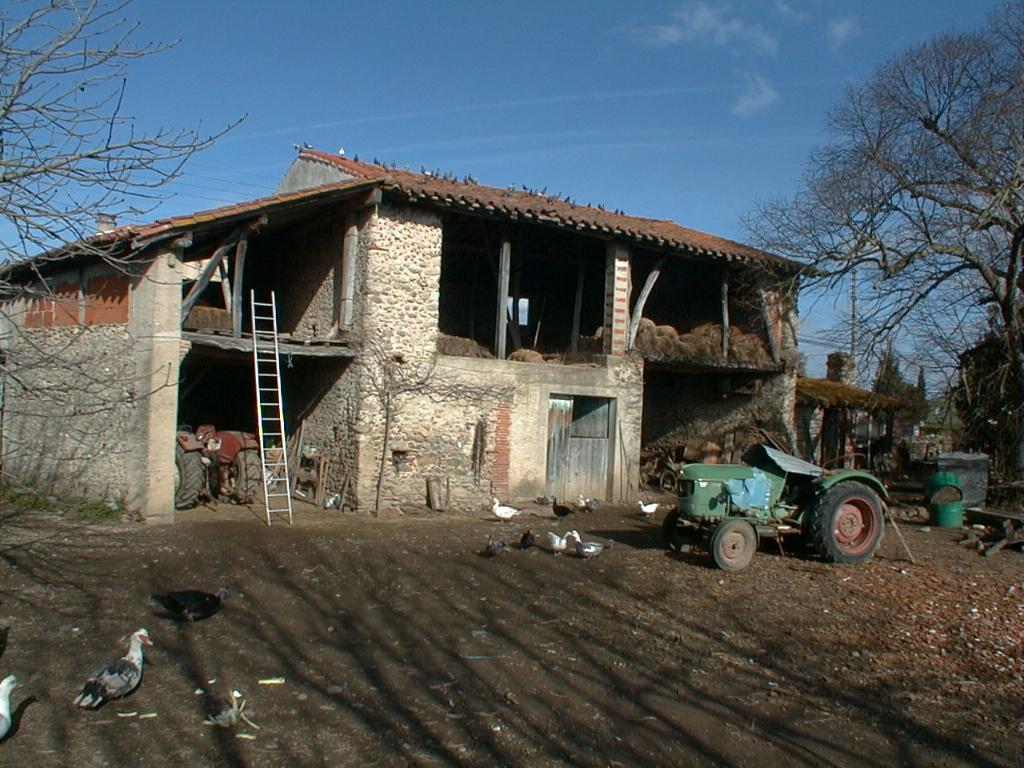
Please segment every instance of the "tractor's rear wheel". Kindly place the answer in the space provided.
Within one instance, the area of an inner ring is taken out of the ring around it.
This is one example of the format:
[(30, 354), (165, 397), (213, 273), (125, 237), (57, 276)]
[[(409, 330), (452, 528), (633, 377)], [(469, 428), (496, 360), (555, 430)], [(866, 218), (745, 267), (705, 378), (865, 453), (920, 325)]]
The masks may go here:
[(827, 561), (839, 563), (855, 563), (870, 559), (878, 548), (884, 534), (883, 503), (874, 491), (862, 483), (849, 481), (837, 483), (823, 495), (813, 513), (811, 524), (811, 540)]
[(678, 507), (666, 515), (662, 523), (662, 538), (667, 548), (674, 552), (690, 552), (696, 547), (699, 536), (698, 529), (692, 526), (679, 524), (679, 508)]
[(238, 452), (234, 460), (232, 468), (235, 482), (235, 489), (237, 500), (249, 503), (262, 497), (263, 486), (261, 461), (259, 451), (254, 449), (246, 449)]
[(737, 571), (747, 567), (758, 547), (758, 536), (752, 525), (747, 521), (733, 518), (724, 520), (716, 527), (711, 537), (711, 552), (716, 565), (724, 571)]
[(175, 448), (175, 468), (176, 472), (174, 504), (177, 509), (189, 508), (195, 505), (204, 486), (205, 468), (199, 451), (185, 451), (180, 444), (176, 443)]

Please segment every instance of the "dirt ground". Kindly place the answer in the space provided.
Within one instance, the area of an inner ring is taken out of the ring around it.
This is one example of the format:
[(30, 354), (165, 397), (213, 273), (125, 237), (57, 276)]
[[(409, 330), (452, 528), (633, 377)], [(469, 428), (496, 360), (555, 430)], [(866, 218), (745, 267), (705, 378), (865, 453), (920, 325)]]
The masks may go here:
[[(623, 507), (558, 519), (536, 516), (505, 524), (483, 519), (427, 517), (375, 520), (301, 511), (295, 525), (265, 526), (244, 509), (196, 510), (175, 526), (73, 524), (52, 513), (21, 513), (0, 522), (0, 627), (10, 628), (0, 674), (17, 673), (14, 729), (0, 745), (0, 766), (350, 766), (453, 765), (466, 766), (1002, 766), (1019, 764), (1021, 754), (1021, 553), (1006, 550), (989, 559), (956, 543), (961, 532), (907, 523), (901, 526), (918, 564), (909, 564), (890, 529), (876, 559), (858, 566), (831, 566), (801, 552), (764, 545), (748, 569), (730, 576), (709, 566), (708, 557), (669, 554), (660, 546), (660, 512), (649, 522)], [(128, 634), (144, 625), (152, 636), (143, 683), (133, 696), (95, 711), (77, 711), (70, 702), (93, 667), (122, 652)], [(573, 528), (615, 546), (593, 561), (515, 548), (492, 560), (478, 555), (489, 533), (515, 542), (528, 526), (536, 533)], [(220, 614), (194, 625), (176, 624), (147, 601), (150, 592), (227, 586), (234, 590)], [(225, 729), (203, 725), (208, 698), (233, 689), (242, 691), (253, 726)]]

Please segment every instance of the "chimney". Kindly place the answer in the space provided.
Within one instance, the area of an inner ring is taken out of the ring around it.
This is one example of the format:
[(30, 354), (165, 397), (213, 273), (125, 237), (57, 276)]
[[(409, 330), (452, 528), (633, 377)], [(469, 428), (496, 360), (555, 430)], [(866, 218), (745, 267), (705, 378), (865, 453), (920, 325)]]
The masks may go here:
[(117, 227), (115, 215), (107, 213), (97, 213), (95, 217), (95, 235), (103, 234), (114, 230)]
[(854, 385), (856, 374), (854, 357), (848, 353), (840, 352), (835, 352), (828, 355), (827, 362), (827, 380), (836, 381), (848, 385)]

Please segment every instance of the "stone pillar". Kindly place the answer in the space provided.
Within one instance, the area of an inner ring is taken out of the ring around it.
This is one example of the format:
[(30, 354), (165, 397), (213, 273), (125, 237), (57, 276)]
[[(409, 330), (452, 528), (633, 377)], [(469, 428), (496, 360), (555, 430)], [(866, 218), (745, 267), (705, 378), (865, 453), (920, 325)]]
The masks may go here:
[(622, 355), (626, 353), (629, 319), (629, 305), (631, 289), (630, 256), (628, 247), (620, 243), (612, 242), (607, 245), (606, 260), (604, 329), (604, 353), (611, 355)]
[(181, 265), (171, 253), (161, 253), (146, 265), (140, 277), (134, 283), (130, 305), (129, 328), (137, 343), (136, 395), (138, 399), (137, 432), (125, 438), (138, 440), (137, 462), (128, 480), (129, 494), (127, 501), (129, 508), (139, 510), (148, 523), (173, 523), (176, 475), (174, 448), (177, 423), (178, 391), (181, 345)]

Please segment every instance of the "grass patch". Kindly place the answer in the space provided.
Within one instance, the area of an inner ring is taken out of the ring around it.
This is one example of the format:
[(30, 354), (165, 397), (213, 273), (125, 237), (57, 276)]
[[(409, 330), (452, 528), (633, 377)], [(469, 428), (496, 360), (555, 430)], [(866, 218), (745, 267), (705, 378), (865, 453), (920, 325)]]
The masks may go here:
[(0, 504), (4, 517), (32, 511), (51, 512), (60, 513), (75, 521), (88, 522), (109, 522), (119, 520), (122, 513), (121, 505), (98, 500), (71, 497), (63, 498), (52, 495), (46, 495), (31, 489), (17, 488), (7, 485), (0, 485)]

